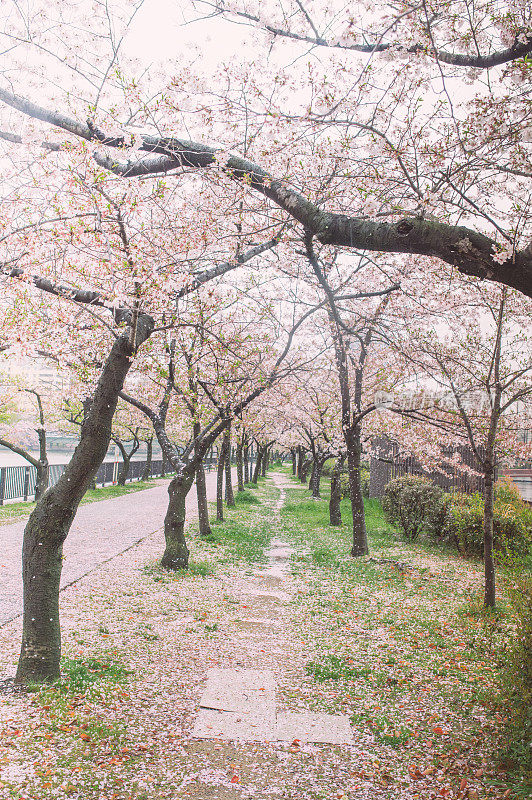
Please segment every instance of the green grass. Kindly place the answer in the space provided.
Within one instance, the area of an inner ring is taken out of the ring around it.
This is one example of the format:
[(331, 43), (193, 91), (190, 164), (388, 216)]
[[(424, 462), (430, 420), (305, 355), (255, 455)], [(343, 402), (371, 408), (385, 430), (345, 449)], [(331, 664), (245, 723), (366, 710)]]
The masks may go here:
[[(88, 490), (80, 504), (86, 504), (121, 496), (122, 495), (132, 493), (151, 488), (157, 484), (153, 481), (137, 481), (121, 486), (116, 485), (98, 488), (94, 490)], [(22, 502), (10, 503), (0, 507), (0, 524), (7, 523), (20, 518), (27, 517), (35, 507), (35, 502)]]
[[(482, 586), (482, 564), (463, 560), (453, 551), (428, 541), (404, 542), (398, 531), (385, 521), (379, 500), (365, 500), (370, 556), (356, 559), (349, 556), (351, 541), (349, 501), (341, 502), (343, 525), (333, 529), (328, 522), (328, 479), (322, 482), (322, 500), (310, 500), (307, 488), (294, 480), (281, 513), (284, 535), (300, 551), (293, 561), (293, 571), (308, 588), (295, 598), (301, 614), (298, 634), (308, 655), (305, 670), (317, 689), (306, 698), (317, 710), (349, 714), (362, 739), (370, 733), (378, 744), (392, 749), (399, 772), (410, 764), (425, 763), (454, 747), (456, 761), (478, 758), (480, 751), (492, 770), (484, 784), (513, 790), (515, 797), (529, 797), (530, 785), (525, 776), (499, 772), (501, 747), (504, 741), (504, 707), (500, 692), (507, 650), (513, 635), (513, 623), (507, 603), (501, 602), (496, 613), (487, 614), (481, 610)], [(456, 789), (460, 781), (458, 766), (455, 775), (449, 768), (449, 779)], [(487, 721), (479, 728), (478, 715)]]
[(211, 562), (205, 561), (199, 561), (191, 558), (186, 569), (169, 570), (162, 567), (159, 562), (147, 564), (143, 568), (144, 574), (152, 578), (155, 583), (168, 584), (186, 577), (196, 576), (199, 577), (206, 577), (214, 574), (214, 566)]
[[(248, 483), (249, 488), (235, 495), (236, 503), (234, 507), (224, 507), (224, 521), (217, 521), (215, 517), (216, 509), (214, 502), (210, 504), (210, 522), (212, 534), (196, 540), (195, 544), (207, 555), (218, 564), (244, 562), (251, 564), (265, 562), (264, 552), (268, 546), (271, 538), (271, 520), (274, 512), (273, 503), (278, 497), (278, 490), (264, 478), (257, 487)], [(197, 523), (192, 523), (189, 527), (190, 531), (197, 531)]]

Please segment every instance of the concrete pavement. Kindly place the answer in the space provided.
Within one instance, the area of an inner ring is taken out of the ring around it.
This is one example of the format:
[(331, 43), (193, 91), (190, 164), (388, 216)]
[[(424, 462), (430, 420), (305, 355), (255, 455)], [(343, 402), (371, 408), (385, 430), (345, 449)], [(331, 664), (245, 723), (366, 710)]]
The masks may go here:
[[(80, 506), (68, 537), (64, 545), (64, 560), (61, 584), (63, 588), (130, 547), (150, 534), (160, 532), (162, 542), (162, 530), (168, 500), (167, 489), (169, 481), (160, 481), (156, 487)], [(22, 613), (22, 580), (21, 557), (23, 535), (26, 518), (0, 527), (0, 626)], [(197, 517), (196, 489), (194, 484), (187, 497), (187, 518)], [(214, 500), (216, 495), (216, 472), (206, 473), (207, 495), (209, 500)]]

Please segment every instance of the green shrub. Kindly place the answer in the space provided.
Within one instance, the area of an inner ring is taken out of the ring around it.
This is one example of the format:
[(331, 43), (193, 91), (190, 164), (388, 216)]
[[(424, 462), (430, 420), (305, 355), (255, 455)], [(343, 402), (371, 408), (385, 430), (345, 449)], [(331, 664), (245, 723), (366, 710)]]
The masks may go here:
[[(345, 499), (350, 497), (350, 492), (348, 470), (343, 470), (340, 476), (341, 492), (341, 499)], [(365, 468), (361, 468), (361, 483), (362, 495), (365, 497), (369, 497), (369, 470)]]
[(361, 472), (361, 477), (362, 493), (364, 497), (369, 497), (369, 487), (370, 473), (368, 469), (362, 467)]
[[(494, 507), (494, 550), (496, 554), (526, 556), (532, 544), (532, 510), (521, 498), (515, 485), (507, 479), (502, 479), (496, 483)], [(483, 556), (484, 499), (480, 493), (468, 494), (457, 493), (450, 496), (448, 511), (445, 523), (445, 532), (448, 538), (454, 541), (459, 551), (465, 555)]]
[(409, 475), (394, 479), (387, 484), (383, 499), (383, 508), (386, 520), (391, 523), (399, 526), (407, 540), (414, 541), (423, 530), (433, 532), (438, 526), (438, 520), (445, 518), (445, 508), (446, 500), (443, 490), (433, 484), (426, 478)]
[(347, 470), (343, 470), (340, 475), (340, 482), (341, 498), (342, 500), (350, 497), (350, 493), (349, 478)]

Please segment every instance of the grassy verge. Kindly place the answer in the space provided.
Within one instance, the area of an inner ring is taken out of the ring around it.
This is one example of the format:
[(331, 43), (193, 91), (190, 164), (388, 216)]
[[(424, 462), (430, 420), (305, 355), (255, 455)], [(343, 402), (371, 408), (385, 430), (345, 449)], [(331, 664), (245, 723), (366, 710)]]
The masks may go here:
[(271, 521), (279, 491), (265, 479), (261, 478), (258, 485), (248, 484), (244, 491), (235, 493), (235, 506), (231, 508), (224, 505), (224, 521), (216, 521), (216, 503), (209, 503), (211, 535), (200, 538), (197, 521), (192, 521), (187, 527), (187, 539), (191, 554), (188, 569), (175, 572), (162, 569), (159, 564), (148, 564), (143, 570), (156, 582), (167, 583), (193, 576), (205, 577), (214, 574), (219, 567), (241, 563), (247, 564), (264, 563), (265, 559), (264, 553), (270, 542), (271, 536)]
[[(88, 491), (81, 502), (81, 504), (91, 503), (116, 497), (150, 488), (156, 485), (154, 481), (137, 481), (121, 486), (116, 485), (103, 487)], [(0, 508), (0, 525), (13, 521), (17, 519), (27, 517), (35, 507), (35, 502), (19, 502), (6, 504)]]
[[(482, 565), (462, 560), (451, 552), (425, 543), (406, 544), (384, 520), (379, 501), (367, 501), (366, 514), (371, 556), (360, 559), (349, 558), (350, 534), (347, 526), (332, 529), (328, 524), (328, 502), (309, 499), (308, 490), (294, 481), (281, 514), (285, 534), (299, 549), (292, 568), (300, 583), (298, 625), (306, 656), (305, 703), (316, 710), (349, 714), (356, 739), (373, 742), (378, 766), (373, 765), (371, 780), (387, 781), (400, 792), (404, 786), (414, 784), (419, 798), (531, 797), (532, 784), (516, 763), (501, 764), (505, 710), (501, 702), (501, 677), (516, 623), (503, 603), (492, 615), (482, 612)], [(341, 503), (344, 521), (349, 519), (348, 502)]]

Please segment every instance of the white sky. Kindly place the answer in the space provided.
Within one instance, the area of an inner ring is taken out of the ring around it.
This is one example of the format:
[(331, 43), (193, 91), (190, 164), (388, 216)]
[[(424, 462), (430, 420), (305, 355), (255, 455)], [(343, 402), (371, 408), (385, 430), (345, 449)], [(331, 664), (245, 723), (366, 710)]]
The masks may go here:
[(190, 19), (192, 12), (190, 3), (182, 3), (178, 0), (145, 0), (135, 19), (124, 44), (124, 51), (146, 62), (178, 59), (180, 54), (186, 46), (195, 45), (200, 47), (207, 60), (214, 66), (219, 62), (234, 57), (239, 57), (243, 40), (249, 33), (249, 27), (223, 22), (220, 18), (204, 19), (200, 22), (185, 24), (185, 13)]

